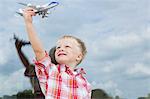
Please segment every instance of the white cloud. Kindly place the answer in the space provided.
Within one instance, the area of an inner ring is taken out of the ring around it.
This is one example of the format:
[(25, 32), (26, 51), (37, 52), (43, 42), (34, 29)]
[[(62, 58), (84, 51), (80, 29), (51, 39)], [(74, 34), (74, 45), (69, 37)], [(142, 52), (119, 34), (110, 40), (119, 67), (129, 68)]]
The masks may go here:
[(97, 88), (105, 90), (107, 93), (108, 94), (114, 96), (118, 95), (121, 96), (123, 95), (123, 93), (118, 87), (117, 83), (113, 82), (115, 81), (110, 80), (109, 81), (103, 82), (98, 83), (94, 81), (91, 83), (93, 88), (91, 89), (97, 89)]
[(6, 42), (1, 44), (0, 45), (0, 49), (1, 47), (0, 52), (0, 56), (1, 54), (0, 61), (0, 66), (5, 64), (6, 63), (12, 58), (12, 53), (13, 55), (12, 51), (13, 53), (13, 48), (10, 43), (9, 40), (4, 40), (6, 36), (2, 36), (5, 37), (1, 39), (0, 37), (1, 42)]
[(128, 69), (126, 73), (130, 75), (134, 75), (132, 76), (137, 75), (145, 75), (150, 76), (150, 67), (145, 65), (141, 63), (136, 63), (133, 67), (129, 68)]
[(0, 75), (0, 81), (1, 83), (0, 88), (1, 92), (0, 90), (0, 96), (6, 95), (10, 95), (15, 94), (20, 91), (24, 91), (22, 90), (31, 88), (31, 86), (28, 78), (25, 77), (23, 71), (24, 73), (24, 69), (21, 69), (13, 73), (9, 76), (4, 75)]
[(0, 49), (0, 55), (4, 57), (0, 57), (0, 63), (1, 65), (6, 63), (6, 61), (7, 63), (5, 54), (2, 49), (1, 51)]
[(150, 58), (150, 49), (148, 52), (144, 53), (145, 61), (146, 59), (149, 60)]
[(104, 68), (102, 68), (103, 71), (108, 73), (112, 71), (113, 71), (114, 67), (110, 66), (104, 66)]

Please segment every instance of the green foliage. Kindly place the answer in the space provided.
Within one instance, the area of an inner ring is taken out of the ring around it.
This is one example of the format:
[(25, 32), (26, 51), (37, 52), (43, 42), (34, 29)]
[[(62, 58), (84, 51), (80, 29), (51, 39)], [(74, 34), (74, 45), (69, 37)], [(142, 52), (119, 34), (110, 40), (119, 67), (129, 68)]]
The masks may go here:
[(33, 95), (32, 90), (25, 90), (21, 92), (19, 92), (15, 95), (9, 96), (10, 95), (5, 95), (2, 97), (0, 97), (0, 99), (34, 99), (34, 93)]
[(33, 95), (32, 90), (25, 90), (22, 92), (18, 92), (17, 95), (17, 99), (34, 99), (34, 93)]
[(92, 99), (112, 99), (112, 97), (107, 94), (104, 90), (100, 89), (96, 89), (92, 90), (92, 96), (91, 94)]
[[(15, 95), (9, 96), (10, 95), (5, 95), (2, 97), (0, 97), (0, 99), (34, 99), (34, 93), (33, 95), (32, 90), (25, 90), (21, 92), (19, 92)], [(107, 94), (104, 90), (100, 89), (95, 89), (93, 90), (92, 91), (92, 96), (91, 94), (92, 98), (90, 99), (124, 99), (126, 98), (121, 98), (118, 96), (116, 96), (113, 98)], [(136, 99), (150, 99), (150, 93), (148, 93), (146, 97), (139, 97)]]
[(148, 93), (147, 97), (138, 97), (138, 99), (150, 99), (150, 93)]

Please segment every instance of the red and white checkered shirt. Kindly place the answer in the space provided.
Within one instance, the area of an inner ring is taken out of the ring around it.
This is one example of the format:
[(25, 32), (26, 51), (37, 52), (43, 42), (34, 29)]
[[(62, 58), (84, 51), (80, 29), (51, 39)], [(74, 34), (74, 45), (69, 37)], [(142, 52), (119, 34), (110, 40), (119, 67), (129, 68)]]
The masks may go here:
[(51, 60), (48, 54), (46, 52), (46, 56), (42, 59), (39, 61), (35, 61), (36, 68), (35, 66), (35, 68), (37, 76), (39, 80), (40, 84), (42, 90), (45, 95), (45, 99), (90, 99), (91, 97), (91, 89), (90, 85), (86, 79), (86, 78), (83, 77), (83, 73), (84, 75), (85, 73), (82, 68), (80, 69), (76, 69), (73, 71), (70, 70), (68, 66), (64, 65), (56, 65), (52, 63), (51, 64)]

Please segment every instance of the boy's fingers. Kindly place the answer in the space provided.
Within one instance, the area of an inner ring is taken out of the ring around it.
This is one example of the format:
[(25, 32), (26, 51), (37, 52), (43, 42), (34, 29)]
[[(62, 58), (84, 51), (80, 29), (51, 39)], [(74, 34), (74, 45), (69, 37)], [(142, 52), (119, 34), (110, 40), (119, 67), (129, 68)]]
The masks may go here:
[(32, 7), (28, 7), (24, 9), (23, 8), (24, 13), (29, 13), (33, 15), (35, 15), (35, 9), (31, 8)]
[(37, 14), (33, 11), (24, 11), (24, 14), (27, 15), (35, 16)]
[(30, 7), (28, 7), (23, 10), (27, 11), (34, 11), (34, 9)]

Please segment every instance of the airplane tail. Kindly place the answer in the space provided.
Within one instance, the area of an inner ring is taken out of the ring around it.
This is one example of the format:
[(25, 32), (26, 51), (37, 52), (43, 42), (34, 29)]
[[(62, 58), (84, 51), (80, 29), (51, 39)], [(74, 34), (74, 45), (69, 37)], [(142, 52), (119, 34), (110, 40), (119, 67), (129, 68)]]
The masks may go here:
[(52, 2), (48, 4), (50, 5), (54, 4), (57, 5), (60, 3), (56, 2)]
[(58, 5), (60, 3), (56, 2), (52, 2), (47, 5), (50, 6), (52, 8)]
[[(55, 7), (60, 3), (56, 2), (53, 2), (46, 4), (41, 7), (45, 7), (44, 10), (47, 10)], [(34, 13), (38, 13), (42, 11), (44, 9), (41, 9), (37, 11)]]

